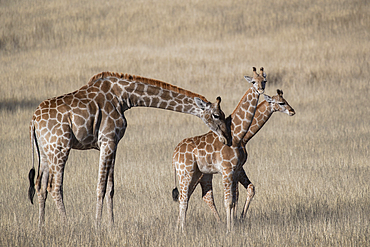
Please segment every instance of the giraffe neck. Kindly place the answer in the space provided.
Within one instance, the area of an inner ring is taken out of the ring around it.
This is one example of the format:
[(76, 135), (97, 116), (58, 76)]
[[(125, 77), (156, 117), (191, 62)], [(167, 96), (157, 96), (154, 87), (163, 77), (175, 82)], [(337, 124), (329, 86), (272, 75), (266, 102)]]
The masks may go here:
[(191, 114), (196, 116), (201, 117), (202, 112), (195, 102), (195, 96), (206, 102), (208, 102), (205, 97), (161, 81), (146, 78), (137, 76), (107, 72), (104, 72), (95, 76), (90, 80), (89, 84), (99, 88), (108, 95), (110, 94), (118, 99), (116, 103), (120, 107), (122, 112), (133, 107), (151, 107)]
[(246, 133), (247, 133), (253, 119), (258, 102), (259, 94), (253, 85), (251, 88), (249, 88), (231, 115), (231, 122), (230, 126), (232, 138), (232, 145), (235, 146), (239, 146), (239, 145)]
[(244, 137), (242, 143), (243, 141), (243, 145), (247, 145), (245, 144), (260, 130), (269, 119), (274, 111), (271, 105), (271, 104), (266, 101), (262, 101), (257, 107), (253, 120), (249, 129), (247, 133)]

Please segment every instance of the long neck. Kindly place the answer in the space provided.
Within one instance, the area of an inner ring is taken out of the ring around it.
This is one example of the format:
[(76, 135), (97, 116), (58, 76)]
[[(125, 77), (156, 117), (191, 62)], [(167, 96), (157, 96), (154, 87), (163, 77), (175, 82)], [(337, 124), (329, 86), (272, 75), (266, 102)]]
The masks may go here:
[(249, 88), (231, 115), (231, 133), (233, 141), (232, 142), (232, 146), (238, 146), (242, 140), (242, 139), (247, 132), (253, 119), (258, 102), (259, 96), (258, 92), (253, 87)]
[[(95, 84), (100, 82), (100, 88), (104, 88), (104, 83), (111, 85), (109, 91), (118, 98), (123, 111), (124, 111), (133, 107), (151, 107), (191, 114), (200, 117), (201, 115), (201, 109), (196, 104), (194, 98), (197, 97), (208, 103), (205, 97), (187, 90), (180, 88), (164, 82), (152, 79), (124, 74), (120, 74), (105, 72), (101, 76), (97, 75), (95, 81), (97, 82), (90, 82)], [(93, 77), (90, 81), (94, 81)]]
[(253, 120), (249, 129), (247, 133), (244, 137), (242, 143), (243, 141), (243, 145), (247, 145), (245, 144), (260, 130), (269, 119), (273, 112), (274, 112), (271, 106), (271, 104), (266, 101), (262, 101), (257, 107)]

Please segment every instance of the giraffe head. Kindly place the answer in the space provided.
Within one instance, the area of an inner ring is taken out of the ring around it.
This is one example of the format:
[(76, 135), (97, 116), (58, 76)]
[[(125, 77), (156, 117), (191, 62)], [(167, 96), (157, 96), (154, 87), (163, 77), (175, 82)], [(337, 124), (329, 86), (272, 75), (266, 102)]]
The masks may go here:
[(253, 77), (245, 76), (244, 77), (248, 82), (253, 83), (253, 86), (259, 94), (263, 94), (264, 92), (266, 81), (266, 75), (262, 66), (260, 69), (260, 74), (257, 73), (255, 67), (253, 67)]
[(279, 89), (277, 89), (277, 95), (271, 97), (267, 95), (264, 95), (266, 101), (272, 105), (273, 109), (273, 111), (277, 111), (285, 113), (291, 116), (295, 115), (295, 111), (294, 110), (284, 98), (283, 95), (283, 91)]
[(215, 103), (206, 102), (201, 99), (197, 97), (195, 97), (195, 102), (197, 105), (202, 111), (200, 118), (201, 116), (201, 118), (205, 123), (219, 138), (220, 142), (227, 144), (231, 139), (230, 131), (228, 129), (225, 120), (225, 115), (220, 106), (221, 101), (221, 97), (217, 97)]

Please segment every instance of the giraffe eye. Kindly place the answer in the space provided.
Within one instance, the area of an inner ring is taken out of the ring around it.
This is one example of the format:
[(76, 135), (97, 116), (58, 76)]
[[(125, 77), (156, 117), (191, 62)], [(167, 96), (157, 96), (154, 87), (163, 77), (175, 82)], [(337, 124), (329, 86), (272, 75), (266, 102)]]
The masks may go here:
[(212, 114), (213, 116), (213, 118), (218, 119), (220, 118), (220, 116), (216, 114)]
[(281, 102), (277, 104), (281, 105), (285, 105), (285, 103), (283, 102)]

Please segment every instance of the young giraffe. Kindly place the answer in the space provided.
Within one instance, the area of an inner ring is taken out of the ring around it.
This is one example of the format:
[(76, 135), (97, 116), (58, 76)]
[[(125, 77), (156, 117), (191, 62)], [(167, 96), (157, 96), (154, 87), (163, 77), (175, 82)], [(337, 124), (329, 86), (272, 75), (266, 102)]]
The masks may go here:
[[(237, 181), (234, 174), (237, 170), (244, 162), (246, 158), (242, 141), (250, 126), (257, 106), (259, 97), (264, 91), (266, 80), (266, 76), (261, 67), (260, 74), (257, 74), (256, 69), (253, 68), (254, 77), (249, 77), (245, 76), (245, 79), (253, 84), (247, 91), (232, 114), (228, 119), (228, 126), (230, 127), (232, 142), (231, 146), (225, 145), (217, 140), (216, 136), (210, 133), (200, 136), (185, 139), (177, 145), (174, 151), (173, 158), (173, 165), (176, 169), (179, 180), (179, 184), (180, 192), (175, 187), (173, 194), (179, 193), (179, 214), (177, 227), (184, 231), (186, 213), (190, 196), (203, 174), (208, 174), (221, 173), (224, 190), (224, 201), (227, 217), (227, 230), (230, 231), (233, 226), (233, 212), (232, 208), (236, 198), (236, 187)], [(175, 176), (175, 186), (176, 184), (176, 174)]]
[(71, 149), (77, 149), (81, 150), (94, 149), (100, 150), (99, 171), (97, 189), (96, 226), (99, 227), (101, 222), (103, 199), (107, 193), (107, 207), (111, 225), (113, 224), (114, 167), (117, 145), (124, 134), (127, 126), (127, 122), (124, 115), (125, 111), (133, 107), (151, 107), (191, 114), (201, 118), (212, 131), (219, 137), (221, 142), (226, 143), (230, 138), (226, 127), (224, 114), (220, 107), (221, 98), (217, 97), (217, 103), (210, 103), (202, 96), (161, 81), (131, 75), (108, 72), (103, 72), (92, 77), (88, 83), (76, 91), (43, 101), (36, 110), (30, 124), (30, 132), (32, 151), (32, 158), (34, 154), (34, 143), (37, 149), (39, 161), (38, 175), (34, 185), (35, 172), (33, 159), (33, 167), (29, 174), (30, 185), (29, 192), (29, 198), (32, 204), (36, 186), (39, 204), (39, 225), (44, 225), (45, 203), (48, 191), (52, 195), (62, 220), (66, 223), (66, 212), (63, 201), (63, 177), (65, 164)]
[[(272, 97), (264, 94), (265, 100), (260, 103), (257, 107), (252, 123), (246, 135), (244, 136), (242, 145), (245, 147), (245, 152), (247, 158), (248, 155), (246, 149), (246, 145), (249, 140), (260, 130), (269, 119), (274, 112), (281, 112), (291, 116), (295, 115), (295, 111), (283, 97), (283, 91), (278, 89), (276, 95)], [(213, 191), (212, 184), (213, 174), (204, 174), (202, 178), (199, 181), (200, 186), (201, 184), (203, 200), (207, 204), (217, 220), (217, 221), (221, 221), (215, 205), (213, 195)], [(254, 187), (248, 178), (242, 166), (246, 163), (244, 162), (240, 168), (238, 173), (238, 180), (247, 190), (247, 198), (242, 211), (241, 218), (245, 217), (251, 201), (255, 193)], [(234, 206), (234, 216), (236, 212), (236, 207), (238, 199), (238, 186), (236, 192), (236, 202)], [(197, 185), (197, 183), (194, 188), (190, 194), (192, 193)], [(175, 197), (174, 200), (178, 200)]]

